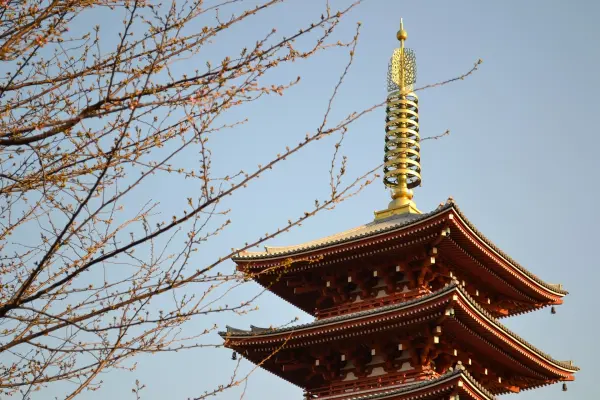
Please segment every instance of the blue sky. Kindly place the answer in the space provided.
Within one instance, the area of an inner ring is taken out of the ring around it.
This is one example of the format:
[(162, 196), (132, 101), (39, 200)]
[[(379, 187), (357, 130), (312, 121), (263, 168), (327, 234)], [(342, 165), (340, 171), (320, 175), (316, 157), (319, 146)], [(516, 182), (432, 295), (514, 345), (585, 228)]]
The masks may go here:
[[(557, 385), (506, 397), (522, 400), (589, 399), (600, 398), (600, 389), (594, 378), (598, 356), (596, 341), (598, 306), (597, 287), (600, 276), (596, 259), (600, 162), (597, 155), (600, 142), (595, 121), (600, 111), (600, 78), (596, 71), (600, 63), (599, 28), (600, 3), (594, 1), (418, 2), (370, 0), (357, 7), (344, 21), (336, 35), (343, 39), (351, 36), (359, 20), (363, 27), (354, 64), (335, 106), (331, 121), (384, 100), (387, 62), (397, 43), (395, 36), (401, 16), (410, 35), (406, 45), (416, 50), (419, 86), (464, 74), (479, 57), (485, 61), (478, 72), (464, 81), (419, 93), (421, 133), (424, 137), (451, 130), (450, 137), (424, 143), (422, 151), (423, 184), (414, 197), (420, 209), (427, 212), (452, 195), (466, 215), (489, 238), (521, 264), (548, 282), (561, 283), (571, 292), (555, 316), (544, 310), (503, 321), (513, 330), (557, 359), (573, 359), (582, 370), (565, 395)], [(348, 56), (336, 49), (282, 70), (268, 79), (287, 80), (302, 74), (302, 83), (281, 97), (265, 99), (227, 118), (250, 117), (249, 123), (214, 139), (215, 170), (262, 164), (291, 143), (297, 142), (318, 125), (328, 99)], [(322, 141), (257, 181), (229, 203), (233, 225), (195, 260), (201, 264), (302, 214), (317, 199), (327, 195), (329, 164), (334, 142)], [(142, 391), (142, 399), (188, 399), (226, 381), (234, 364), (227, 349), (193, 351), (140, 358), (136, 371), (103, 374), (103, 389), (83, 394), (82, 399), (134, 399), (131, 390), (137, 378), (148, 387)], [(271, 245), (293, 244), (332, 234), (371, 221), (375, 210), (384, 208), (390, 199), (380, 181), (332, 211), (318, 215), (298, 229), (277, 238)], [(205, 57), (237, 52), (245, 39), (259, 37), (275, 26), (283, 37), (323, 13), (323, 0), (295, 0), (279, 6), (228, 34)], [(349, 158), (349, 174), (357, 174), (377, 165), (383, 157), (384, 110), (379, 110), (355, 123), (345, 139), (343, 151)], [(187, 324), (190, 335), (211, 325), (262, 326), (283, 324), (297, 316), (305, 323), (311, 318), (275, 296), (267, 294), (258, 299), (259, 310), (246, 317), (217, 316)], [(301, 398), (302, 391), (267, 372), (256, 371), (248, 383), (245, 399)], [(147, 190), (148, 196), (167, 207), (180, 207), (186, 198), (172, 198), (172, 194), (196, 189), (165, 181)], [(233, 295), (235, 299), (250, 297), (260, 289), (252, 282)], [(240, 391), (232, 390), (218, 396), (223, 399), (239, 399)], [(343, 8), (349, 1), (332, 0), (332, 8)], [(197, 69), (194, 59), (183, 63), (180, 68)], [(38, 398), (60, 395), (49, 390)], [(233, 270), (233, 262), (223, 268)]]

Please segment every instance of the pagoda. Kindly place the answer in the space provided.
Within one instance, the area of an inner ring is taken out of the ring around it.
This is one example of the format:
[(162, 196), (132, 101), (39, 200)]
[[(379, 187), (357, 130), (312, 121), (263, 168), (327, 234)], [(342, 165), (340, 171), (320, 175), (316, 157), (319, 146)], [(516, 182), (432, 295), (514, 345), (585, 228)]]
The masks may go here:
[(402, 26), (397, 35), (401, 45), (393, 52), (388, 71), (388, 94), (386, 110), (384, 184), (393, 190), (392, 200), (386, 209), (375, 212), (374, 221), (347, 231), (299, 245), (283, 247), (267, 247), (264, 252), (241, 252), (234, 260), (239, 270), (271, 292), (315, 317), (314, 322), (290, 327), (237, 329), (229, 327), (221, 335), (229, 349), (276, 375), (304, 389), (306, 398), (346, 400), (473, 399), (484, 400), (560, 382), (572, 381), (578, 368), (570, 361), (556, 360), (504, 326), (499, 320), (510, 316), (559, 305), (567, 293), (561, 285), (546, 283), (512, 259), (478, 231), (453, 201), (449, 200), (431, 212), (421, 213), (413, 201), (413, 188), (421, 184), (418, 98), (412, 89), (416, 79), (415, 53), (403, 45), (408, 36)]

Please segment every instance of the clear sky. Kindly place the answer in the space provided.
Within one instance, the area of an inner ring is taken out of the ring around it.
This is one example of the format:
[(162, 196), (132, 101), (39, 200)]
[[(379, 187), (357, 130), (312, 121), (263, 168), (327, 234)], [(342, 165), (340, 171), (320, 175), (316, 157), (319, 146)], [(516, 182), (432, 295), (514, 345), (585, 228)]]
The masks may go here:
[[(527, 340), (558, 359), (573, 359), (582, 369), (565, 394), (558, 385), (506, 397), (522, 400), (599, 399), (600, 389), (596, 377), (599, 352), (597, 347), (600, 274), (596, 255), (599, 220), (599, 134), (596, 122), (600, 113), (599, 36), (600, 1), (398, 1), (370, 0), (356, 8), (339, 28), (339, 38), (350, 37), (358, 20), (363, 25), (356, 61), (335, 107), (333, 119), (384, 100), (387, 62), (397, 42), (395, 36), (401, 16), (410, 35), (406, 45), (416, 50), (419, 86), (464, 74), (479, 57), (485, 61), (478, 72), (464, 81), (419, 93), (422, 136), (437, 135), (450, 128), (452, 135), (441, 140), (425, 142), (422, 151), (423, 186), (415, 191), (418, 208), (427, 212), (451, 196), (480, 231), (529, 270), (548, 282), (561, 283), (571, 292), (555, 316), (547, 309), (503, 321)], [(316, 127), (347, 55), (340, 51), (333, 51), (277, 73), (282, 80), (302, 74), (302, 83), (281, 98), (270, 98), (244, 109), (251, 122), (215, 140), (215, 168), (239, 169), (236, 163), (251, 166), (267, 161), (288, 144), (296, 142)], [(259, 180), (231, 202), (233, 227), (215, 240), (196, 262), (202, 263), (272, 229), (311, 206), (315, 198), (324, 198), (328, 188), (327, 170), (333, 148), (331, 141), (320, 142)], [(103, 374), (104, 388), (83, 394), (82, 399), (130, 399), (136, 378), (148, 387), (141, 393), (144, 400), (192, 398), (227, 380), (234, 364), (229, 349), (193, 351), (140, 358), (136, 371)], [(374, 210), (383, 209), (389, 200), (382, 183), (375, 184), (356, 197), (268, 244), (274, 245), (293, 244), (332, 234), (371, 221)], [(219, 52), (238, 52), (243, 37), (258, 37), (274, 26), (282, 36), (293, 34), (303, 23), (322, 14), (324, 0), (297, 0), (279, 6), (219, 41)], [(384, 110), (379, 110), (353, 126), (345, 140), (344, 153), (349, 156), (350, 173), (358, 173), (377, 165), (383, 157)], [(187, 324), (189, 335), (213, 324), (241, 327), (279, 325), (299, 316), (302, 323), (311, 319), (274, 295), (266, 294), (258, 300), (260, 310), (246, 317), (217, 316)], [(300, 399), (303, 391), (267, 372), (256, 371), (248, 383), (246, 399)], [(165, 180), (151, 197), (179, 207), (168, 195), (182, 189)], [(259, 290), (252, 282), (234, 295), (234, 299), (247, 298)], [(224, 399), (238, 399), (241, 391), (233, 390), (219, 396)], [(331, 0), (332, 8), (343, 8), (349, 1)], [(44, 399), (60, 394), (49, 391), (33, 396)]]

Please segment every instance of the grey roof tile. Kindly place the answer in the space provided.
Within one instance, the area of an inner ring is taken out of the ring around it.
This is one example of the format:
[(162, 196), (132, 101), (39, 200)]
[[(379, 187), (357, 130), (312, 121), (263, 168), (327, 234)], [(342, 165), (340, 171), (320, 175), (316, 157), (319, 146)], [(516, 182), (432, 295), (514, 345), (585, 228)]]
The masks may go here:
[(429, 213), (423, 214), (407, 214), (391, 216), (385, 219), (374, 221), (348, 230), (315, 240), (297, 245), (285, 246), (265, 246), (266, 251), (244, 251), (232, 259), (235, 261), (241, 261), (297, 254), (298, 253), (319, 249), (331, 245), (345, 243), (345, 242), (395, 230), (404, 227), (440, 213), (445, 210), (451, 208), (451, 204), (446, 204)]

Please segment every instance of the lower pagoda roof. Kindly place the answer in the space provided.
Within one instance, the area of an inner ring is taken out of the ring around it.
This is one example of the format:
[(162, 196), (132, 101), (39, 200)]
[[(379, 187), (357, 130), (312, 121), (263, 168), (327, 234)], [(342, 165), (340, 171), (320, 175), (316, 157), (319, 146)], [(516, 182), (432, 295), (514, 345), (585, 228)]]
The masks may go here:
[(398, 387), (392, 387), (372, 393), (357, 394), (352, 400), (411, 400), (439, 399), (441, 395), (448, 395), (454, 393), (460, 394), (460, 399), (464, 395), (466, 399), (475, 400), (496, 400), (495, 396), (487, 390), (461, 366), (457, 366), (457, 368), (452, 368), (446, 373), (434, 379), (419, 382)]
[[(353, 337), (371, 334), (380, 331), (392, 329), (404, 329), (415, 325), (436, 323), (447, 327), (443, 329), (453, 336), (453, 340), (474, 345), (478, 352), (484, 352), (487, 359), (502, 363), (522, 375), (526, 375), (535, 379), (528, 388), (540, 386), (558, 381), (566, 381), (573, 380), (573, 373), (579, 370), (572, 362), (559, 361), (535, 347), (499, 322), (473, 299), (469, 295), (457, 281), (438, 291), (406, 302), (324, 319), (297, 326), (281, 328), (253, 328), (247, 331), (228, 327), (226, 332), (219, 333), (226, 341), (225, 346), (238, 351), (254, 362), (262, 362), (254, 357), (260, 357), (259, 352), (254, 356), (247, 351), (272, 352), (282, 348), (298, 348)], [(272, 369), (272, 372), (283, 377), (278, 371)], [(266, 363), (262, 367), (270, 369)]]

